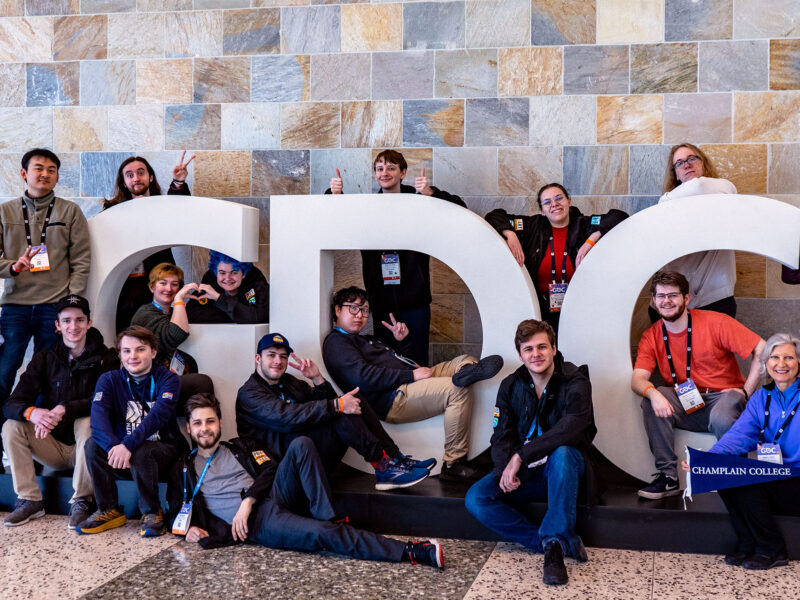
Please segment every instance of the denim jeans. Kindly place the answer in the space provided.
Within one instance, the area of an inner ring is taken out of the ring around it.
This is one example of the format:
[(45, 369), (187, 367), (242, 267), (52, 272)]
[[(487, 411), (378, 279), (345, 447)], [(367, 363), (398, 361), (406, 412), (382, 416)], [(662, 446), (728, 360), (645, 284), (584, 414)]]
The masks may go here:
[(24, 305), (4, 304), (0, 313), (0, 332), (5, 340), (0, 349), (0, 405), (9, 396), (12, 390), (16, 374), (22, 364), (29, 341), (34, 337), (34, 353), (56, 344), (57, 338), (55, 323), (57, 316), (54, 304)]
[[(500, 489), (495, 475), (491, 473), (477, 482), (468, 490), (465, 500), (466, 507), (471, 514), (482, 523), (505, 538), (535, 551), (541, 551), (545, 542), (557, 538), (567, 556), (575, 556), (578, 548), (582, 545), (580, 539), (574, 532), (575, 525), (578, 489), (585, 467), (582, 455), (576, 448), (569, 446), (560, 446), (552, 453), (543, 467), (538, 467), (521, 473), (528, 468), (524, 465), (520, 471), (521, 486), (508, 494)], [(547, 510), (541, 524), (537, 526), (518, 510), (531, 502), (547, 500)]]

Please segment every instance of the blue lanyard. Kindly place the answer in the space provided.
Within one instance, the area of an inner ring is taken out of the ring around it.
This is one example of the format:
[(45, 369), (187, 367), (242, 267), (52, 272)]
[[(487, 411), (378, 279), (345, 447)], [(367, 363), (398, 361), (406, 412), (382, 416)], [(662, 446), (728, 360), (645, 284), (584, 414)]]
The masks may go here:
[[(154, 379), (151, 373), (150, 378), (150, 402), (152, 403), (154, 402), (155, 388)], [(131, 375), (127, 374), (126, 381), (131, 396), (134, 401), (138, 401), (138, 399), (134, 393), (130, 381), (130, 376)], [(149, 413), (149, 407), (144, 411)]]
[(157, 308), (157, 309), (163, 313), (167, 314), (168, 312), (154, 300), (150, 302), (153, 303), (151, 304)]
[[(800, 406), (800, 400), (794, 406), (789, 415), (778, 429), (773, 439), (773, 444), (777, 443), (782, 434), (791, 422)], [(759, 445), (763, 444), (765, 431), (768, 424), (770, 404), (771, 404), (771, 391), (768, 392), (765, 404), (764, 417), (764, 423), (759, 434), (758, 443)], [(790, 405), (787, 401), (787, 407)], [(795, 396), (797, 398), (797, 392)]]
[(338, 326), (335, 326), (334, 329), (344, 334), (349, 335), (350, 335), (349, 333), (342, 328)]
[(546, 386), (542, 392), (541, 396), (538, 401), (537, 408), (535, 415), (527, 435), (526, 437), (526, 441), (530, 440), (536, 431), (537, 436), (542, 434), (542, 430), (539, 424), (539, 416), (546, 392)]
[[(219, 449), (219, 445), (216, 450), (212, 454), (207, 461), (198, 479), (192, 494), (191, 503), (200, 489), (209, 467), (216, 454)], [(187, 468), (184, 464), (183, 472), (184, 470), (184, 502), (186, 502), (187, 495), (186, 486), (186, 480)], [(197, 453), (197, 448), (190, 453), (191, 456)]]

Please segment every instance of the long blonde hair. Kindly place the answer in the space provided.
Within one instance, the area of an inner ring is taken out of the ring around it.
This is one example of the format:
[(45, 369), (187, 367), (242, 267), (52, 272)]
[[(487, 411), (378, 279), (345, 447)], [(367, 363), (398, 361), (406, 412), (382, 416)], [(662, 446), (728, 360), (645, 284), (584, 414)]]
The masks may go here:
[(717, 174), (708, 157), (696, 145), (685, 142), (673, 146), (670, 150), (663, 183), (663, 193), (666, 193), (676, 188), (681, 182), (677, 177), (673, 163), (673, 158), (675, 153), (678, 149), (683, 147), (687, 148), (696, 154), (700, 159), (703, 165), (704, 173), (705, 177), (717, 178)]

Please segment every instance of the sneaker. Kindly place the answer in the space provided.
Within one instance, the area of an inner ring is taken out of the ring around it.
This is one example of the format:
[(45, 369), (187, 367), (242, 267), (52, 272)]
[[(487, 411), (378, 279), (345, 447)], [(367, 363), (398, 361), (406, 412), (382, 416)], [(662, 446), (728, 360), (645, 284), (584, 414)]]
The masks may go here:
[(568, 580), (568, 576), (564, 561), (563, 552), (560, 543), (556, 540), (549, 540), (545, 545), (544, 552), (543, 583), (547, 585), (562, 585), (566, 584)]
[(157, 513), (148, 513), (143, 516), (140, 527), (140, 537), (157, 537), (166, 533), (163, 511), (160, 508)]
[(663, 473), (658, 473), (656, 477), (652, 483), (638, 491), (638, 496), (648, 499), (654, 500), (681, 494), (679, 483), (676, 479), (669, 477)]
[(462, 366), (457, 373), (452, 376), (452, 380), (453, 384), (459, 387), (466, 387), (480, 381), (492, 378), (500, 371), (503, 365), (503, 360), (501, 356), (497, 355), (491, 355), (481, 359), (478, 362)]
[(21, 499), (17, 498), (13, 511), (4, 518), (4, 525), (8, 527), (13, 527), (22, 525), (33, 519), (42, 518), (45, 514), (43, 501), (34, 501)]
[(70, 508), (70, 517), (68, 525), (69, 529), (74, 530), (78, 525), (82, 523), (90, 517), (96, 509), (96, 506), (91, 497), (80, 497), (73, 502)]
[(752, 556), (752, 552), (750, 553), (745, 552), (741, 551), (737, 551), (736, 553), (730, 554), (725, 555), (724, 560), (725, 564), (732, 566), (741, 566), (743, 562)]
[(423, 480), (429, 475), (428, 469), (419, 467), (415, 468), (410, 468), (404, 464), (402, 459), (394, 459), (384, 455), (375, 467), (375, 472), (377, 480), (375, 487), (376, 490), (390, 490), (400, 488), (410, 487)]
[(121, 507), (118, 507), (108, 511), (96, 510), (89, 518), (76, 526), (75, 530), (80, 534), (94, 534), (103, 532), (107, 530), (123, 526), (127, 521)]
[(411, 564), (422, 564), (431, 566), (440, 569), (444, 569), (444, 562), (443, 551), (439, 542), (435, 540), (429, 540), (427, 541), (411, 541), (407, 542), (404, 554), (404, 559), (408, 559)]
[(445, 461), (440, 472), (439, 477), (440, 481), (465, 482), (475, 482), (482, 478), (487, 473), (482, 470), (478, 469), (470, 464), (464, 457), (451, 461)]
[(761, 554), (755, 554), (745, 559), (741, 564), (743, 568), (751, 570), (767, 570), (775, 567), (788, 565), (788, 557), (784, 551), (773, 556), (769, 556)]
[(437, 465), (437, 460), (434, 458), (430, 458), (423, 460), (414, 460), (411, 455), (401, 455), (397, 458), (402, 464), (411, 469), (416, 468), (426, 468), (429, 472)]

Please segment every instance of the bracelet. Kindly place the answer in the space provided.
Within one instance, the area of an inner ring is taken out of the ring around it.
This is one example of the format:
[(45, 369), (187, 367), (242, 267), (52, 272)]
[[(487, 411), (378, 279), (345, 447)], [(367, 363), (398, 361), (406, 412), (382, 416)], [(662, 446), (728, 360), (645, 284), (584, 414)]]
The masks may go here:
[(641, 394), (643, 398), (646, 398), (646, 394), (649, 389), (655, 389), (655, 386), (652, 384), (648, 384), (642, 392)]
[(186, 306), (186, 302), (182, 301), (172, 302), (172, 307), (179, 306)]
[(592, 240), (587, 238), (585, 242), (586, 243), (593, 247), (593, 245), (594, 247), (596, 242), (592, 241)]
[(25, 419), (29, 421), (30, 420), (30, 416), (32, 413), (35, 407), (33, 406), (32, 406), (25, 410), (24, 415)]
[(335, 400), (335, 404), (336, 412), (338, 413), (342, 413), (343, 411), (343, 401), (341, 397), (337, 397)]
[(178, 187), (183, 187), (181, 186), (185, 185), (185, 179), (184, 181), (180, 181), (173, 178), (172, 183)]

